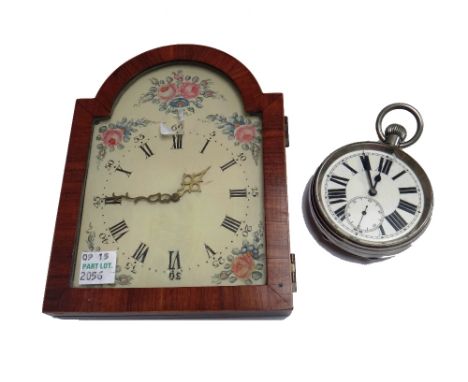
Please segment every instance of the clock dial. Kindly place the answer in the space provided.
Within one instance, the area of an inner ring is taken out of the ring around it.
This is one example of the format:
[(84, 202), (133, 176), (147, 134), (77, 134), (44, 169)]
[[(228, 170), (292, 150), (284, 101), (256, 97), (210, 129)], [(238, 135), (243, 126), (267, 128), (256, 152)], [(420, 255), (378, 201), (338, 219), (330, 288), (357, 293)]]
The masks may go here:
[[(181, 64), (157, 68), (141, 76), (125, 89), (115, 106), (110, 119), (95, 123), (82, 209), (81, 226), (76, 252), (103, 250), (117, 251), (117, 265), (116, 282), (105, 287), (168, 287), (265, 284), (266, 265), (263, 228), (263, 187), (261, 118), (245, 114), (240, 97), (231, 83), (218, 73), (200, 66)], [(74, 286), (79, 287), (79, 262), (80, 256), (76, 256)]]
[(407, 234), (420, 220), (424, 203), (424, 195), (421, 184), (415, 173), (401, 160), (394, 155), (379, 151), (367, 150), (352, 150), (342, 155), (332, 162), (325, 170), (320, 187), (321, 193), (320, 197), (327, 217), (340, 232), (353, 239), (377, 243), (385, 243), (399, 238)]

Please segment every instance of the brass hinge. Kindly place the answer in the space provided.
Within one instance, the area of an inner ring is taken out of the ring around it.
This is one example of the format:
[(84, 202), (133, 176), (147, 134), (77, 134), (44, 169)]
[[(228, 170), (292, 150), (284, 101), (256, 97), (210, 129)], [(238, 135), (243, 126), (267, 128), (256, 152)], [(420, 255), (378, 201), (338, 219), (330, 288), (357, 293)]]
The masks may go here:
[(285, 139), (285, 147), (289, 147), (289, 132), (288, 117), (286, 116), (284, 117), (284, 121)]
[(296, 272), (296, 265), (295, 254), (291, 253), (290, 255), (291, 267), (291, 274), (292, 286), (292, 290), (293, 292), (297, 292)]

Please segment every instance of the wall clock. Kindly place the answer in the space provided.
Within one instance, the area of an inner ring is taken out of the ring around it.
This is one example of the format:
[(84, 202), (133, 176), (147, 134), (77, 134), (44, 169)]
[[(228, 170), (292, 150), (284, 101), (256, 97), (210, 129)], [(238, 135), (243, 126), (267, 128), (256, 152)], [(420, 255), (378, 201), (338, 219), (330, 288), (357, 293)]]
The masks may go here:
[(44, 313), (59, 317), (100, 317), (286, 315), (292, 311), (292, 293), (295, 286), (294, 258), (289, 253), (289, 242), (285, 160), (286, 129), (282, 93), (264, 94), (252, 74), (236, 59), (218, 50), (196, 45), (174, 45), (148, 51), (123, 64), (104, 82), (95, 99), (79, 99), (76, 104), (54, 237), (43, 308)]

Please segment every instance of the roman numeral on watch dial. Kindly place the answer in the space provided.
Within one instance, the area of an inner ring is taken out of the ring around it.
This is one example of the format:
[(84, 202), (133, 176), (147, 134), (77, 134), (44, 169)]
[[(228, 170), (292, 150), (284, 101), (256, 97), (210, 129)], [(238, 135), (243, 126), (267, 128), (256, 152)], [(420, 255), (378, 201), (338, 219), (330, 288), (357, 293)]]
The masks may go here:
[(371, 171), (371, 166), (369, 156), (365, 154), (364, 154), (360, 156), (361, 162), (363, 166), (364, 170), (369, 171)]
[(379, 228), (381, 235), (381, 236), (385, 236), (386, 234), (386, 233), (382, 225), (380, 225)]
[(385, 158), (381, 157), (379, 162), (378, 171), (387, 175), (388, 175), (389, 172), (393, 163), (392, 160), (388, 159), (383, 159)]
[(397, 179), (406, 173), (406, 170), (404, 170), (400, 172), (391, 178), (393, 179), (391, 180), (395, 180)]
[(328, 198), (331, 199), (330, 204), (334, 204), (344, 202), (346, 202), (346, 188), (339, 188), (337, 189), (328, 189)]
[(128, 232), (129, 232), (129, 229), (124, 219), (109, 228), (109, 230), (111, 234), (115, 241), (117, 241), (122, 237)]
[(350, 179), (342, 177), (334, 175), (333, 175), (331, 176), (330, 177), (330, 181), (343, 186), (346, 186)]
[(346, 206), (343, 206), (334, 211), (334, 212), (338, 218), (342, 221), (345, 219), (345, 210)]
[(145, 260), (149, 250), (149, 248), (146, 244), (142, 243), (140, 243), (138, 247), (134, 253), (132, 257), (134, 259), (139, 262), (144, 263)]
[(401, 199), (397, 207), (398, 208), (402, 210), (411, 214), (415, 215), (418, 208), (417, 206), (411, 203)]
[(415, 187), (401, 187), (403, 188), (399, 188), (400, 195), (401, 194), (406, 194), (417, 193), (417, 188)]
[(221, 225), (223, 227), (236, 234), (241, 224), (241, 221), (239, 221), (229, 216), (225, 216), (225, 217)]
[(354, 174), (357, 174), (357, 171), (355, 169), (345, 162), (342, 163), (344, 167), (345, 167)]
[(393, 213), (385, 217), (385, 218), (395, 231), (398, 231), (404, 228), (408, 223), (401, 216), (397, 211), (394, 211)]

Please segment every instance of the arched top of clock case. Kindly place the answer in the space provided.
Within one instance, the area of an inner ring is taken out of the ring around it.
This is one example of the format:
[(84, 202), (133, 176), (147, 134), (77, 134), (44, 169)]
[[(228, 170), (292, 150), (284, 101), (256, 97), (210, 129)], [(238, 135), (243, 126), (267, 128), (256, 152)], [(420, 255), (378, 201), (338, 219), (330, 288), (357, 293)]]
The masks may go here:
[(212, 67), (226, 76), (235, 84), (241, 96), (246, 113), (261, 112), (261, 98), (263, 94), (259, 85), (252, 73), (239, 61), (230, 55), (219, 50), (205, 46), (195, 45), (171, 45), (147, 51), (131, 59), (123, 64), (110, 75), (100, 88), (94, 100), (98, 102), (94, 109), (95, 116), (106, 117), (110, 115), (114, 104), (127, 85), (141, 74), (153, 68), (173, 63), (186, 63)]

